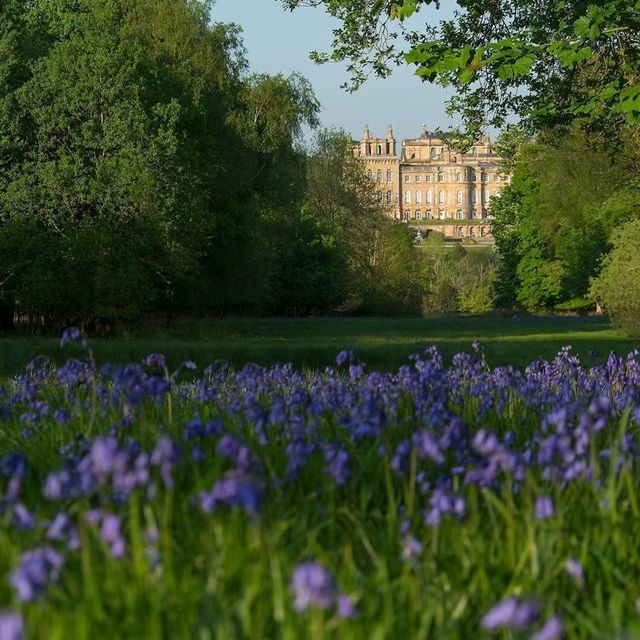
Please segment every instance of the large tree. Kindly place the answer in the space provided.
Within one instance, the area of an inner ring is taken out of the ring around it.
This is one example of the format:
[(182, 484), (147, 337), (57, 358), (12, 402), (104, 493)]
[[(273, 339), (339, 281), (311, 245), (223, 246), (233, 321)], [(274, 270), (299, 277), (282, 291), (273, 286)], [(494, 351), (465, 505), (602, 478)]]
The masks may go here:
[(452, 87), (456, 93), (449, 107), (463, 114), (468, 132), (475, 136), (485, 125), (501, 126), (511, 112), (523, 116), (534, 126), (563, 123), (578, 117), (588, 117), (592, 120), (639, 122), (640, 118), (640, 6), (628, 0), (604, 0), (600, 2), (581, 0), (507, 0), (503, 1), (467, 0), (443, 3), (447, 9), (454, 4), (453, 16), (432, 13), (428, 25), (417, 27), (421, 10), (441, 7), (437, 0), (281, 0), (289, 10), (301, 6), (323, 6), (328, 13), (339, 20), (331, 53), (314, 53), (317, 61), (348, 61), (354, 87), (358, 87), (372, 72), (385, 77), (397, 62), (413, 64), (420, 79)]

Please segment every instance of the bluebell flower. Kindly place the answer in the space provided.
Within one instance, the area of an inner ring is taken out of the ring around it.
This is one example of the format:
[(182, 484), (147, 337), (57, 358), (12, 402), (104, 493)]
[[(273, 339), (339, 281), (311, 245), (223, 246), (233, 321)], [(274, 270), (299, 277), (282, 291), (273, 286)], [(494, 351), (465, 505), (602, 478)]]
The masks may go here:
[(546, 496), (538, 496), (536, 500), (535, 507), (535, 516), (537, 520), (542, 520), (554, 517), (555, 515), (555, 509), (552, 501), (550, 497)]
[(515, 597), (511, 597), (497, 604), (488, 611), (482, 619), (481, 624), (483, 628), (489, 631), (494, 631), (500, 628), (505, 628), (515, 630), (521, 630), (531, 626), (538, 616), (540, 611), (540, 604), (536, 601), (524, 601)]
[(557, 616), (553, 616), (547, 620), (542, 628), (534, 633), (531, 637), (531, 640), (561, 640), (564, 636), (564, 626), (561, 619)]
[(11, 583), (16, 589), (19, 599), (23, 601), (35, 601), (42, 595), (49, 584), (58, 580), (64, 561), (64, 557), (50, 547), (40, 547), (23, 553), (20, 558), (19, 565), (12, 573), (10, 579)]
[(22, 616), (18, 613), (0, 611), (0, 640), (23, 640), (24, 636), (24, 626)]

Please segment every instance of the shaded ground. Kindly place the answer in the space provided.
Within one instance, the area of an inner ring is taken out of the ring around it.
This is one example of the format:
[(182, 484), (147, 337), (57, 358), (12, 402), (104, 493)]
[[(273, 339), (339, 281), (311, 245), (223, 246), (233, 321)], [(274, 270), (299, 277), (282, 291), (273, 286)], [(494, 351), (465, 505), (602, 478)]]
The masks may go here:
[[(640, 345), (640, 340), (629, 338), (617, 330), (605, 318), (553, 317), (502, 317), (487, 316), (434, 316), (426, 318), (379, 319), (375, 318), (245, 319), (230, 319), (183, 322), (169, 328), (151, 328), (109, 339), (92, 339), (91, 344), (99, 362), (107, 361), (120, 363), (138, 361), (149, 352), (160, 351), (167, 356), (172, 367), (189, 358), (203, 366), (217, 359), (226, 359), (238, 367), (249, 361), (264, 364), (292, 361), (297, 367), (323, 368), (333, 363), (336, 355), (341, 349), (354, 348), (371, 369), (392, 370), (405, 363), (408, 355), (435, 343), (447, 358), (460, 350), (470, 350), (472, 341), (479, 340), (484, 347), (490, 366), (510, 364), (524, 366), (538, 357), (552, 358), (563, 345), (571, 345), (587, 365), (602, 361), (611, 350), (623, 355)], [(30, 359), (45, 354), (57, 361), (81, 353), (76, 347), (61, 349), (55, 337), (30, 337), (6, 333), (0, 336), (0, 376), (18, 372)]]

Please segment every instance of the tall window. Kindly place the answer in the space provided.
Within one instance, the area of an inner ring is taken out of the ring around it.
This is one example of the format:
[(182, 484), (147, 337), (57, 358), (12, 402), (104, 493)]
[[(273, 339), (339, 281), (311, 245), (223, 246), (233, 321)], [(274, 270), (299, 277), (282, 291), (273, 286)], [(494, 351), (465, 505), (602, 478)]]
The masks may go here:
[(430, 209), (426, 211), (426, 219), (431, 220), (432, 218), (432, 212)]
[(422, 176), (420, 175), (416, 175), (415, 180), (416, 183), (421, 183), (421, 180)]
[(430, 183), (431, 181), (432, 183), (432, 177), (430, 174), (426, 176), (426, 182)]
[(406, 221), (408, 221), (410, 218), (410, 212), (409, 210), (405, 210), (404, 215)]
[(489, 195), (487, 191), (485, 190), (484, 189), (482, 196), (482, 202), (486, 204), (487, 203), (489, 199)]
[(411, 193), (408, 189), (405, 193), (405, 204), (411, 204)]
[(382, 147), (379, 143), (376, 147), (376, 155), (380, 156), (381, 154), (382, 156)]
[(422, 193), (421, 191), (417, 191), (415, 195), (415, 200), (416, 204), (421, 205), (422, 203)]
[(381, 204), (383, 203), (383, 193), (380, 191), (378, 191), (376, 197), (378, 203)]
[(456, 203), (459, 204), (463, 204), (463, 192), (460, 190), (458, 190), (456, 194)]
[(431, 159), (436, 159), (437, 157), (437, 151), (435, 147), (432, 147), (430, 151), (430, 155)]
[(460, 182), (461, 180), (461, 176), (460, 172), (456, 172), (455, 177), (456, 182)]
[(428, 190), (426, 194), (426, 200), (427, 204), (432, 204), (432, 191), (430, 190)]
[(464, 218), (463, 211), (460, 209), (458, 209), (456, 213), (457, 220), (458, 219), (462, 219)]
[(444, 174), (441, 172), (439, 172), (437, 178), (438, 182), (444, 182)]
[(440, 191), (439, 194), (439, 204), (443, 205), (444, 203), (445, 205), (445, 193), (444, 191)]
[(386, 179), (388, 183), (392, 182), (392, 172), (389, 168), (389, 170), (387, 170), (387, 174)]
[(501, 181), (501, 176), (499, 174), (495, 174), (494, 180), (497, 184), (498, 183)]
[(405, 183), (409, 183), (410, 181), (410, 176), (409, 174), (405, 174), (404, 179)]
[(478, 193), (477, 189), (473, 189), (471, 195), (471, 200), (472, 204), (476, 204), (477, 203), (477, 199)]
[(379, 169), (377, 172), (377, 182), (380, 183), (382, 182), (382, 170)]
[(415, 214), (415, 218), (416, 220), (420, 220), (422, 219), (421, 210), (416, 210)]
[(390, 205), (393, 203), (393, 196), (391, 191), (387, 191), (386, 198), (386, 202), (389, 206)]
[(373, 175), (371, 170), (369, 170), (367, 174), (369, 184), (370, 183), (372, 182), (372, 177)]

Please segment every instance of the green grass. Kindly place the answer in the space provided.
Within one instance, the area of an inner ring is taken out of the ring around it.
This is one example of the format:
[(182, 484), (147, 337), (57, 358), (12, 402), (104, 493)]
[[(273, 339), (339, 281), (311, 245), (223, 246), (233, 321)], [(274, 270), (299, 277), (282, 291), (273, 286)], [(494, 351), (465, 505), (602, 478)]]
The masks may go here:
[[(484, 316), (436, 316), (424, 318), (397, 318), (228, 319), (184, 322), (169, 328), (150, 328), (107, 339), (92, 339), (92, 346), (98, 361), (121, 363), (138, 361), (150, 352), (164, 352), (172, 368), (188, 358), (202, 365), (224, 358), (237, 367), (249, 362), (265, 365), (290, 361), (300, 368), (323, 368), (333, 363), (336, 354), (343, 349), (354, 348), (371, 369), (392, 370), (405, 363), (408, 355), (435, 343), (447, 358), (462, 350), (470, 350), (471, 341), (479, 340), (485, 349), (490, 366), (513, 364), (522, 367), (538, 357), (552, 358), (564, 345), (571, 345), (587, 364), (601, 362), (611, 350), (622, 355), (640, 346), (640, 341), (626, 336), (613, 327), (607, 319), (591, 317), (506, 317), (488, 315)], [(44, 354), (59, 362), (80, 352), (71, 348), (60, 349), (57, 338), (5, 334), (0, 337), (0, 377), (15, 374), (32, 358)]]

